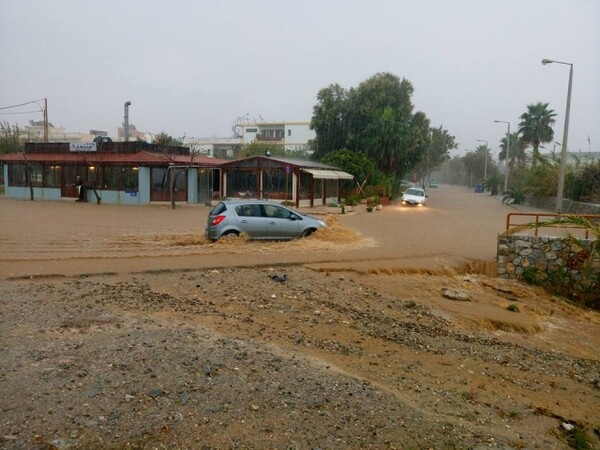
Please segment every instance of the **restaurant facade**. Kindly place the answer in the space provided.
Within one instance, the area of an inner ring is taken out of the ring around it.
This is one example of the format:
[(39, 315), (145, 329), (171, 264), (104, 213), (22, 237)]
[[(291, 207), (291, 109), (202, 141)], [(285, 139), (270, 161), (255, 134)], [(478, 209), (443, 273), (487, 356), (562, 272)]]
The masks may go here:
[(100, 203), (132, 205), (145, 205), (157, 202), (177, 202), (209, 204), (221, 198), (261, 198), (288, 202), (296, 207), (322, 205), (339, 198), (352, 181), (353, 176), (334, 167), (311, 161), (263, 156), (232, 160), (223, 160), (201, 155), (192, 155), (187, 147), (158, 146), (144, 142), (100, 142), (64, 143), (26, 143), (24, 151), (3, 155), (0, 160), (3, 166), (4, 191), (7, 198), (37, 200), (78, 199), (78, 176), (84, 186), (84, 201)]

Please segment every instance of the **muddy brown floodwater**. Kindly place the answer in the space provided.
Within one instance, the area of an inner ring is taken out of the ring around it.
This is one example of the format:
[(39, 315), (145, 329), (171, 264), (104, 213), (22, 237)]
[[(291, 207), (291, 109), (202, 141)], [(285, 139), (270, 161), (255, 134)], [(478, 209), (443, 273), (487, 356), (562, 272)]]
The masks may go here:
[[(369, 214), (360, 205), (347, 215), (328, 214), (326, 208), (310, 210), (326, 219), (330, 226), (307, 239), (290, 242), (250, 242), (240, 238), (211, 243), (202, 236), (208, 207), (156, 205), (140, 207), (0, 199), (0, 447), (8, 449), (175, 448), (327, 449), (332, 448), (483, 449), (568, 448), (584, 441), (592, 449), (600, 446), (600, 314), (573, 306), (539, 288), (495, 278), (496, 239), (512, 209), (492, 197), (449, 186), (431, 190), (426, 208), (409, 208), (394, 204)], [(453, 292), (464, 301), (446, 298)]]

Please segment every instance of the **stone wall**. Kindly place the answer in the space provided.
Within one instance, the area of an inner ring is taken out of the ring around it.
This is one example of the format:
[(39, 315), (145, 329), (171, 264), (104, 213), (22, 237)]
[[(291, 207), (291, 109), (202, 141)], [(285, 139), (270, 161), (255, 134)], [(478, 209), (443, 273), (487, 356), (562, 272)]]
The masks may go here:
[[(498, 239), (498, 248), (497, 252), (498, 264), (498, 276), (502, 278), (521, 278), (526, 269), (533, 268), (540, 272), (552, 273), (557, 272), (565, 266), (569, 268), (568, 275), (579, 282), (582, 278), (576, 269), (577, 265), (573, 262), (582, 261), (589, 257), (592, 241), (588, 240), (581, 240), (571, 241), (562, 238), (521, 235), (500, 235)], [(595, 261), (594, 266), (600, 266), (600, 261)]]

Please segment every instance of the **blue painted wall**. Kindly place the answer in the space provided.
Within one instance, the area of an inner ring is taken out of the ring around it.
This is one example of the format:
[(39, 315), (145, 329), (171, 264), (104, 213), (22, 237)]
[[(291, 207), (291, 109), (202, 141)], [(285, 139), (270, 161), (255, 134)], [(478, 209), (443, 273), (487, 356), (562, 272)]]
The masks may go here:
[(187, 182), (188, 186), (188, 203), (198, 203), (198, 169), (194, 168), (190, 168), (188, 171), (188, 178)]
[[(135, 192), (110, 190), (97, 190), (98, 194), (101, 198), (101, 203), (106, 204), (141, 205), (150, 204), (151, 174), (151, 169), (148, 167), (140, 167), (138, 174), (138, 182), (139, 190)], [(8, 165), (4, 165), (4, 179), (5, 195), (7, 198), (24, 199), (30, 199), (30, 194), (29, 187), (22, 187), (8, 186)], [(187, 180), (188, 188), (188, 203), (198, 203), (198, 173), (197, 169), (192, 168), (188, 170)], [(34, 200), (61, 200), (61, 188), (40, 188), (36, 187), (34, 190)], [(87, 201), (95, 204), (97, 200), (93, 190), (87, 189), (86, 194)]]

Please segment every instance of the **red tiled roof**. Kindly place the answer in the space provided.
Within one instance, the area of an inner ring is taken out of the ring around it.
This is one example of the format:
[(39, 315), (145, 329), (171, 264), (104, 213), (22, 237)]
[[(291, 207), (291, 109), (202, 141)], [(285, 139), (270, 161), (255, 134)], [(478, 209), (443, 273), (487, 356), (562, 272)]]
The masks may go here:
[(11, 162), (16, 163), (21, 162), (55, 164), (114, 164), (137, 165), (168, 165), (172, 163), (186, 165), (208, 167), (218, 167), (227, 160), (212, 158), (201, 155), (195, 155), (197, 156), (160, 153), (154, 153), (146, 151), (141, 151), (134, 154), (120, 153), (122, 154), (107, 153), (26, 153), (21, 152), (7, 154), (0, 157), (0, 161), (7, 163)]

